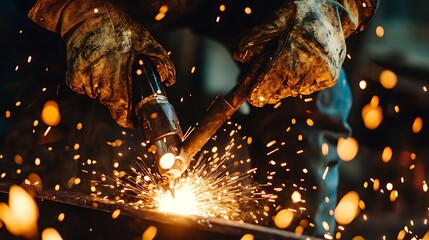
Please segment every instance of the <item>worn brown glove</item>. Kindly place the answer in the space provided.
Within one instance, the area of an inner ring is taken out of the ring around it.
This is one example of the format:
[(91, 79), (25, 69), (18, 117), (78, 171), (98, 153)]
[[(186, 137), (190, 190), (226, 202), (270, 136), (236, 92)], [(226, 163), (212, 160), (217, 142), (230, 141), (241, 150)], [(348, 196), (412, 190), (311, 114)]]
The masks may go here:
[(308, 94), (334, 85), (339, 75), (341, 66), (346, 54), (345, 40), (351, 33), (361, 29), (368, 19), (373, 14), (374, 8), (370, 0), (337, 0), (297, 0), (286, 2), (274, 15), (263, 24), (254, 28), (250, 33), (242, 39), (237, 50), (233, 56), (235, 60), (243, 62), (251, 62), (259, 58), (269, 56), (262, 67), (260, 76), (255, 76), (255, 81), (252, 85), (248, 99), (252, 105), (260, 107), (266, 104), (274, 104), (284, 98), (301, 94)]
[(121, 8), (109, 0), (39, 0), (29, 13), (29, 17), (38, 24), (52, 31), (59, 32), (66, 43), (67, 55), (67, 62), (66, 83), (73, 90), (79, 93), (84, 94), (96, 99), (107, 106), (114, 120), (123, 127), (132, 127), (132, 106), (130, 101), (132, 92), (131, 73), (131, 68), (136, 55), (141, 54), (150, 58), (156, 65), (162, 81), (166, 81), (167, 86), (175, 83), (175, 69), (165, 50), (157, 43), (147, 30), (129, 18)]

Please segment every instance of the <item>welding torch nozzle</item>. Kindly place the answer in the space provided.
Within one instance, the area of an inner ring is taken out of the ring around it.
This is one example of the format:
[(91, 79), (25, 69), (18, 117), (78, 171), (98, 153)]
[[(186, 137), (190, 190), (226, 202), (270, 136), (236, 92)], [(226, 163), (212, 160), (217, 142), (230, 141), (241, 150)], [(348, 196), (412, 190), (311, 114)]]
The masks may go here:
[(133, 101), (134, 109), (139, 125), (142, 130), (144, 141), (149, 152), (151, 152), (154, 158), (156, 168), (163, 178), (163, 182), (170, 183), (180, 176), (185, 171), (189, 165), (190, 160), (184, 158), (180, 155), (179, 146), (182, 142), (183, 136), (177, 116), (173, 106), (168, 100), (164, 89), (161, 83), (159, 75), (155, 67), (150, 60), (143, 56), (138, 56), (134, 62), (133, 67)]

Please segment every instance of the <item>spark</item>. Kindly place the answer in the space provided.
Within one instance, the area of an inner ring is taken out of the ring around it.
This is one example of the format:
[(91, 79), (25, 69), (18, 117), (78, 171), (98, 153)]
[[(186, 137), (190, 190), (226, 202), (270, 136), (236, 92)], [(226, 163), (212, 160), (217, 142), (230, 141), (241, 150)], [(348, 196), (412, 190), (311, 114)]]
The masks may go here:
[(47, 228), (43, 230), (41, 236), (42, 240), (61, 240), (63, 239), (56, 229), (52, 228)]
[(44, 136), (48, 136), (47, 135), (51, 129), (51, 126), (47, 126), (49, 127), (45, 130), (44, 135)]
[(222, 12), (224, 12), (226, 9), (225, 5), (223, 4), (222, 3), (219, 7), (219, 10)]
[[(245, 172), (229, 172), (232, 165), (227, 165), (226, 161), (230, 159), (233, 155), (227, 151), (231, 149), (235, 142), (231, 141), (224, 155), (215, 158), (217, 152), (212, 156), (208, 158), (201, 157), (193, 163), (183, 176), (172, 183), (172, 186), (175, 190), (175, 197), (172, 196), (170, 191), (163, 188), (159, 183), (161, 180), (161, 176), (148, 167), (143, 161), (136, 161), (137, 167), (131, 167), (132, 173), (115, 179), (102, 175), (102, 180), (94, 182), (96, 186), (103, 186), (119, 190), (120, 198), (115, 198), (139, 208), (150, 209), (156, 209), (160, 211), (181, 215), (196, 215), (204, 217), (216, 217), (231, 220), (251, 220), (257, 223), (258, 219), (253, 212), (244, 210), (250, 208), (255, 207), (263, 201), (274, 196), (271, 194), (266, 194), (260, 190), (260, 185), (250, 184), (251, 175), (257, 169), (251, 169)], [(104, 180), (114, 180), (113, 185), (103, 181)], [(205, 151), (209, 153), (212, 151)]]
[(381, 26), (377, 26), (376, 29), (376, 33), (377, 37), (381, 38), (382, 37), (383, 37), (385, 32), (383, 27)]
[(248, 15), (252, 13), (252, 9), (250, 7), (246, 7), (244, 10), (247, 15), (248, 13)]
[(275, 149), (267, 153), (267, 157), (268, 156), (278, 151), (280, 149), (278, 148)]
[(325, 180), (328, 172), (329, 170), (329, 166), (327, 166), (324, 171), (323, 176), (322, 174), (322, 179)]
[(359, 86), (362, 90), (366, 89), (367, 85), (367, 82), (364, 80), (362, 80), (359, 82)]
[(120, 214), (120, 210), (118, 209), (114, 211), (111, 216), (113, 218), (111, 219), (116, 219)]
[(58, 221), (61, 222), (64, 220), (65, 216), (65, 214), (64, 213), (60, 213), (57, 218)]

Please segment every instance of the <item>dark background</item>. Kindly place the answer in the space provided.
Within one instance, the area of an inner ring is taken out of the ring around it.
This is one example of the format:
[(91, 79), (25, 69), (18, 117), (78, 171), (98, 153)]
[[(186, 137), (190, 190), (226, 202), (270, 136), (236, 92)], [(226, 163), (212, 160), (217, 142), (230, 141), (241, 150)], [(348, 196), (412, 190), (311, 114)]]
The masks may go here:
[[(339, 197), (352, 190), (358, 192), (366, 207), (343, 232), (344, 239), (351, 239), (359, 234), (367, 239), (381, 239), (384, 235), (392, 239), (406, 226), (410, 230), (405, 239), (410, 239), (415, 235), (422, 238), (429, 228), (425, 220), (429, 218), (429, 193), (424, 191), (424, 181), (429, 183), (429, 126), (429, 93), (423, 89), (429, 88), (429, 16), (427, 12), (429, 2), (422, 0), (405, 1), (401, 0), (387, 0), (381, 2), (377, 13), (365, 31), (348, 39), (348, 52), (350, 56), (344, 64), (353, 94), (353, 105), (349, 121), (353, 130), (353, 137), (359, 142), (359, 152), (353, 160), (342, 164)], [(64, 44), (57, 34), (49, 32), (35, 25), (26, 18), (25, 12), (31, 4), (24, 1), (2, 0), (0, 5), (0, 174), (7, 173), (1, 180), (21, 181), (31, 173), (38, 173), (47, 188), (58, 184), (86, 192), (91, 177), (81, 171), (111, 172), (114, 168), (109, 164), (85, 165), (86, 159), (96, 159), (100, 163), (117, 161), (124, 165), (134, 156), (134, 150), (126, 151), (127, 147), (137, 143), (139, 131), (120, 128), (113, 123), (104, 107), (85, 96), (76, 95), (64, 85), (65, 59)], [(233, 86), (239, 69), (232, 64), (228, 51), (214, 41), (198, 37), (186, 29), (158, 35), (158, 39), (168, 49), (174, 49), (172, 56), (178, 71), (177, 84), (168, 89), (169, 99), (175, 106), (184, 131), (201, 118), (206, 107), (216, 94), (224, 94)], [(369, 103), (373, 96), (378, 96), (383, 111), (383, 122), (373, 131), (365, 127), (361, 115), (362, 108)], [(60, 124), (52, 129), (47, 136), (42, 136), (47, 127), (40, 120), (40, 112), (47, 99), (59, 102), (62, 119)], [(398, 84), (392, 89), (385, 89), (379, 82), (379, 73), (386, 69), (392, 70), (398, 76)], [(399, 196), (393, 204), (389, 199), (390, 191), (386, 189), (386, 183), (392, 183)], [(416, 116), (422, 118), (423, 126), (420, 132), (412, 133), (411, 127)], [(388, 145), (393, 151), (392, 159), (386, 164), (381, 159), (381, 154)], [(124, 139), (124, 144), (117, 148), (108, 147), (105, 142), (112, 142), (119, 138)], [(374, 179), (379, 179), (380, 189), (375, 191), (371, 185)], [(377, 26), (383, 26), (384, 36), (380, 37), (375, 34)], [(69, 182), (79, 176), (83, 181), (78, 187)], [(364, 90), (359, 87), (361, 79), (368, 83)], [(15, 160), (17, 155), (22, 156), (23, 164), (17, 164)], [(245, 116), (249, 106), (244, 106), (239, 114)], [(34, 160), (38, 157), (42, 161), (40, 166), (34, 166)], [(84, 126), (80, 131), (75, 128), (79, 122)], [(191, 67), (196, 65), (196, 72), (191, 74)], [(33, 120), (39, 120), (39, 124), (34, 127)], [(76, 150), (72, 147), (77, 143), (81, 146)], [(10, 111), (11, 117), (6, 117), (6, 111)], [(369, 183), (368, 188), (364, 188), (365, 181)], [(394, 111), (395, 106), (399, 107), (399, 112)], [(77, 154), (81, 158), (73, 160)]]

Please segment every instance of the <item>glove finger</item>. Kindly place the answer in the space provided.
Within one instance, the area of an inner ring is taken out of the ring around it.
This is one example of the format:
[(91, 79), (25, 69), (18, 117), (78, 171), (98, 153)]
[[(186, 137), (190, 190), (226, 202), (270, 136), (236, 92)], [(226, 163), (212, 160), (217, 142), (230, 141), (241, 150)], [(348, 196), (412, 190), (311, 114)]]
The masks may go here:
[(86, 94), (93, 98), (97, 99), (101, 103), (107, 106), (112, 117), (121, 127), (132, 127), (131, 114), (132, 116), (132, 105), (129, 96), (131, 96), (131, 80), (129, 76), (128, 67), (130, 58), (128, 53), (117, 53), (111, 52), (89, 66), (87, 72), (89, 73), (90, 87), (86, 87)]
[[(331, 58), (340, 56), (331, 56), (317, 38), (314, 38), (312, 34), (303, 29), (295, 29), (282, 48), (273, 60), (269, 70), (264, 76), (253, 88), (251, 93), (251, 97), (256, 105), (270, 104), (274, 104), (284, 98), (291, 96), (296, 96), (300, 94), (309, 94), (335, 85), (335, 80), (339, 74), (340, 68), (336, 61)], [(261, 98), (261, 96), (267, 96), (263, 102), (257, 102), (256, 100)]]
[(160, 45), (158, 48), (153, 48), (155, 49), (145, 54), (147, 56), (153, 61), (156, 66), (162, 82), (168, 86), (169, 86), (173, 85), (176, 81), (176, 74), (175, 67), (172, 61), (165, 51)]
[(282, 43), (283, 44), (274, 56), (267, 68), (268, 69), (261, 79), (252, 86), (251, 92), (249, 97), (251, 103), (255, 106), (263, 106), (268, 103), (275, 103), (284, 98), (290, 96), (295, 96), (299, 94), (300, 85), (300, 81), (304, 76), (312, 64), (313, 59), (311, 58), (310, 51), (306, 45), (297, 40), (294, 34), (288, 34)]
[(156, 66), (162, 82), (169, 86), (175, 83), (176, 79), (176, 74), (174, 65), (172, 61), (168, 55), (165, 49), (158, 43), (146, 29), (136, 24), (134, 27), (134, 33), (132, 37), (134, 50), (138, 53), (142, 54), (148, 57), (153, 61)]
[(260, 56), (264, 51), (272, 50), (278, 47), (278, 43), (277, 39), (284, 33), (289, 31), (288, 29), (292, 24), (294, 20), (294, 16), (296, 15), (296, 6), (289, 2), (287, 2), (280, 8), (264, 23), (252, 29), (252, 31), (241, 40), (238, 47), (238, 50), (234, 52), (233, 57), (235, 60), (243, 62), (248, 62), (254, 59), (255, 56)]
[(244, 62), (249, 62), (253, 60), (255, 56), (259, 56), (263, 53), (269, 49), (274, 48), (275, 41), (280, 34), (276, 32), (271, 33), (267, 33), (255, 31), (242, 39), (238, 48), (233, 54), (233, 58), (237, 61)]

